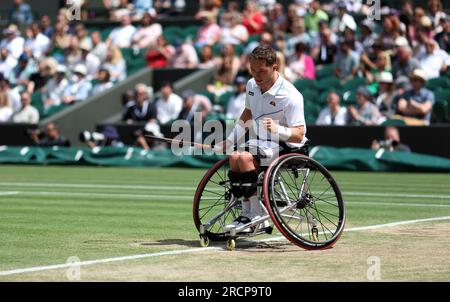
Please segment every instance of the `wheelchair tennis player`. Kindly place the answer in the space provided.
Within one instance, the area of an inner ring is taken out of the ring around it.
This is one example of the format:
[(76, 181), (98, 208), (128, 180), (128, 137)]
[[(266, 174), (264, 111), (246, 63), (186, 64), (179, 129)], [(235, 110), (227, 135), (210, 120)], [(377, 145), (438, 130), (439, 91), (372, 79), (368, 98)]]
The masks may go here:
[[(231, 225), (227, 225), (226, 229), (238, 228), (266, 214), (265, 210), (257, 195), (258, 168), (264, 165), (268, 165), (282, 153), (295, 149), (304, 154), (308, 154), (304, 111), (303, 96), (293, 85), (279, 74), (275, 50), (269, 46), (259, 46), (250, 54), (250, 71), (253, 77), (246, 85), (246, 95), (245, 108), (233, 130), (226, 140), (217, 145), (225, 150), (232, 150), (229, 160), (230, 168), (228, 175), (231, 186), (231, 192), (235, 198), (241, 199), (242, 203), (241, 215), (235, 219)], [(246, 142), (243, 148), (236, 147), (238, 142), (246, 134), (246, 127), (250, 122), (257, 137)], [(266, 228), (270, 224), (267, 220), (260, 224), (258, 228)]]

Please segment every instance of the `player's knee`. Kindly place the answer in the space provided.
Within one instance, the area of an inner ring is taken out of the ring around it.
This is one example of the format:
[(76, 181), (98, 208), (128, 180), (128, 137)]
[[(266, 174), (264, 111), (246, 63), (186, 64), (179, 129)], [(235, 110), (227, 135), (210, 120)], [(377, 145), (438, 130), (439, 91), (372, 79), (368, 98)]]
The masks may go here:
[(253, 155), (251, 153), (247, 152), (242, 152), (239, 157), (239, 162), (241, 165), (244, 164), (248, 164), (253, 163)]

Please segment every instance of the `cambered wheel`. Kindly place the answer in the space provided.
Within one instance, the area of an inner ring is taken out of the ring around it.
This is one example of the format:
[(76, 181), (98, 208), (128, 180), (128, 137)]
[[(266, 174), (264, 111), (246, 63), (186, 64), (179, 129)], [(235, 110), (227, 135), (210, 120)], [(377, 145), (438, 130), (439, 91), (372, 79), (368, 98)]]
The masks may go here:
[(264, 179), (264, 201), (272, 220), (281, 233), (289, 240), (296, 245), (306, 249), (324, 249), (329, 248), (335, 244), (343, 232), (345, 221), (345, 208), (342, 195), (336, 182), (326, 168), (316, 161), (306, 156), (292, 153), (281, 156), (269, 166)]

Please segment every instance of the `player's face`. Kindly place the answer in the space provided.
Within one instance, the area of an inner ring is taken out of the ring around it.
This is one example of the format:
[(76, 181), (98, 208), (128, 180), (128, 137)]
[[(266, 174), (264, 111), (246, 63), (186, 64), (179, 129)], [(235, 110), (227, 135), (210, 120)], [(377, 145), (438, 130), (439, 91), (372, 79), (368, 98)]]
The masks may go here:
[(257, 60), (255, 59), (250, 61), (250, 71), (255, 80), (256, 84), (259, 86), (263, 86), (269, 83), (273, 80), (274, 73), (275, 73), (277, 69), (277, 65), (276, 64), (272, 65), (267, 65), (265, 61), (263, 60)]

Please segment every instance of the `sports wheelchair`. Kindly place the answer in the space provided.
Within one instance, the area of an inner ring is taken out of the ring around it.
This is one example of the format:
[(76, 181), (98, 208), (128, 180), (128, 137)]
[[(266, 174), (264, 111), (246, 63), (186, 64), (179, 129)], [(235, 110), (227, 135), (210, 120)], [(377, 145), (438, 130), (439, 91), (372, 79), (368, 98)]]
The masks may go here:
[(299, 152), (294, 151), (283, 154), (272, 162), (269, 167), (260, 167), (257, 185), (258, 201), (264, 205), (266, 214), (259, 218), (239, 228), (227, 229), (226, 226), (232, 223), (241, 214), (241, 200), (235, 198), (230, 192), (230, 181), (228, 180), (229, 158), (225, 158), (218, 162), (204, 175), (195, 193), (193, 205), (193, 216), (195, 225), (200, 234), (200, 246), (207, 247), (211, 241), (227, 241), (227, 249), (235, 250), (237, 237), (249, 237), (265, 234), (272, 234), (273, 226), (262, 228), (262, 222), (270, 219), (279, 231), (290, 241), (296, 245), (305, 249), (312, 250), (326, 249), (332, 247), (340, 237), (343, 231), (345, 222), (345, 210), (344, 201), (340, 190), (336, 182), (328, 170), (315, 160)]

